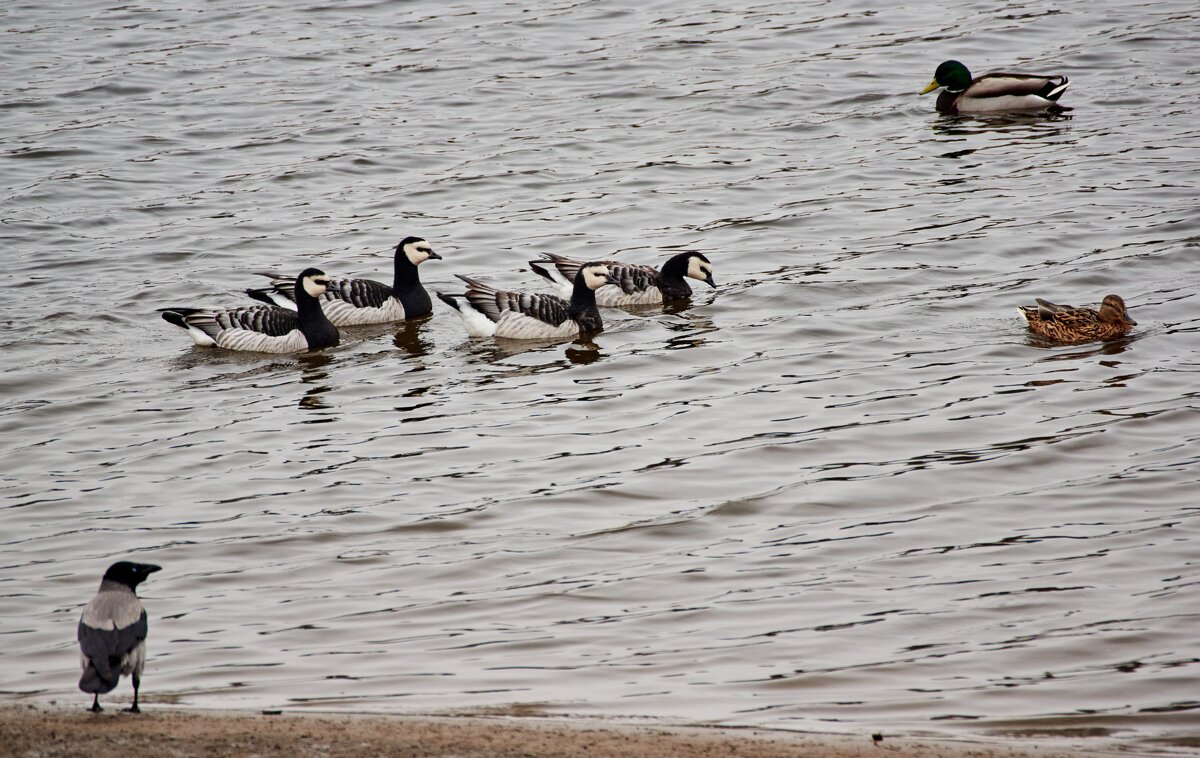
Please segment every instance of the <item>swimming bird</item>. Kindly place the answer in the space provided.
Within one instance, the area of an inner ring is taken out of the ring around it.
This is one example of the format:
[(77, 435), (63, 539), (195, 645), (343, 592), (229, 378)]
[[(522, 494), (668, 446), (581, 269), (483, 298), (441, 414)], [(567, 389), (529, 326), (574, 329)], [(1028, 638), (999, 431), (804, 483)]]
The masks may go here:
[(462, 295), (448, 295), (438, 292), (437, 297), (459, 312), (469, 336), (492, 336), (516, 339), (559, 339), (602, 330), (603, 325), (596, 301), (595, 291), (606, 284), (617, 284), (604, 263), (590, 262), (581, 265), (575, 277), (569, 301), (554, 295), (516, 292), (500, 290), (465, 276), (459, 276), (469, 287)]
[(103, 710), (98, 701), (98, 696), (116, 689), (121, 675), (131, 675), (135, 697), (129, 711), (139, 713), (138, 697), (145, 658), (145, 642), (148, 632), (147, 614), (136, 592), (136, 587), (152, 573), (161, 570), (157, 565), (121, 561), (111, 565), (104, 574), (98, 591), (84, 608), (77, 630), (83, 672), (78, 686), (81, 690), (95, 695), (90, 711), (99, 712)]
[(222, 309), (170, 308), (161, 310), (163, 319), (188, 331), (197, 345), (235, 350), (274, 353), (289, 353), (335, 346), (339, 341), (339, 331), (323, 312), (319, 297), (327, 291), (329, 278), (319, 269), (307, 268), (295, 280), (293, 294), (298, 310), (262, 305)]
[(919, 93), (923, 95), (941, 87), (946, 89), (939, 94), (936, 105), (938, 111), (944, 114), (969, 113), (981, 113), (1024, 110), (1063, 109), (1056, 103), (1068, 86), (1068, 78), (1060, 75), (1036, 75), (1001, 73), (991, 73), (972, 79), (967, 67), (958, 61), (950, 60), (938, 65), (931, 83)]
[(1128, 314), (1126, 306), (1122, 298), (1111, 293), (1104, 298), (1098, 312), (1090, 308), (1055, 304), (1036, 297), (1037, 306), (1021, 306), (1020, 310), (1032, 331), (1042, 336), (1064, 343), (1079, 343), (1110, 340), (1125, 336), (1137, 323)]
[[(715, 288), (712, 263), (703, 255), (696, 252), (684, 252), (667, 259), (660, 270), (644, 265), (607, 260), (600, 262), (608, 266), (609, 272), (618, 284), (601, 286), (595, 293), (597, 305), (610, 307), (655, 304), (689, 297), (693, 293), (685, 277), (702, 281)], [(557, 287), (563, 297), (568, 297), (573, 289), (575, 276), (583, 263), (563, 256), (545, 253), (542, 260), (528, 262), (531, 269)]]
[[(328, 288), (322, 298), (322, 310), (335, 326), (346, 326), (381, 323), (417, 318), (429, 314), (432, 310), (431, 299), (419, 280), (418, 265), (430, 259), (442, 259), (424, 238), (408, 236), (395, 247), (393, 281), (391, 286), (373, 280), (363, 279), (330, 278)], [(275, 272), (259, 273), (271, 279), (271, 286), (245, 290), (250, 297), (265, 303), (295, 310), (296, 306), (294, 295), (295, 278)]]

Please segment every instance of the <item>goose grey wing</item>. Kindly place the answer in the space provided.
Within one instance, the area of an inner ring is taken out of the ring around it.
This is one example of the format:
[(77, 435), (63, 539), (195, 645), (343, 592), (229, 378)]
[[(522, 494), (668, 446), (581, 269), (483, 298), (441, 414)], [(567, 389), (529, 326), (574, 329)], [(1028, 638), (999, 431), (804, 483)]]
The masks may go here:
[(565, 300), (554, 295), (533, 293), (522, 293), (499, 290), (470, 281), (472, 285), (464, 295), (470, 304), (492, 321), (498, 321), (504, 311), (510, 311), (534, 318), (557, 327), (570, 318), (569, 305)]
[[(212, 316), (215, 323), (223, 329), (237, 329), (255, 332), (275, 337), (284, 336), (299, 328), (298, 312), (275, 306), (261, 305), (232, 308), (214, 312)], [(200, 328), (204, 328), (202, 324), (196, 323)]]
[(363, 279), (331, 279), (327, 290), (323, 297), (326, 301), (342, 300), (358, 308), (380, 308), (392, 295), (392, 287), (376, 281)]
[(255, 272), (257, 275), (266, 277), (270, 279), (269, 289), (273, 292), (285, 298), (289, 301), (294, 302), (295, 296), (294, 291), (296, 280), (296, 276), (290, 276), (281, 272)]
[(649, 289), (659, 287), (660, 276), (658, 271), (648, 266), (623, 263), (615, 261), (603, 261), (609, 268), (610, 275), (618, 281), (621, 290), (626, 294), (631, 294), (644, 292)]
[(559, 325), (570, 319), (569, 304), (566, 300), (554, 295), (535, 293), (524, 293), (506, 292), (501, 294), (508, 296), (507, 310), (511, 310), (555, 326)]
[(555, 254), (549, 253), (543, 253), (544, 258), (550, 261), (564, 278), (569, 282), (573, 282), (575, 277), (582, 266), (583, 262)]

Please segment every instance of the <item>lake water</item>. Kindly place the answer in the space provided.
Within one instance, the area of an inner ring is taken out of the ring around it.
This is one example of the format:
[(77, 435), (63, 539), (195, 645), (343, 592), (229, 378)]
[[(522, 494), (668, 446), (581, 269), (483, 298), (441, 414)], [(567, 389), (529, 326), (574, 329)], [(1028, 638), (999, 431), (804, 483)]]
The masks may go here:
[[(822, 730), (1072, 737), (1087, 746), (1176, 753), (1200, 746), (1200, 211), (1200, 10), (1194, 2), (795, 3), (435, 2), (125, 4), (12, 2), (0, 9), (0, 175), (5, 307), (0, 318), (0, 686), (6, 699), (79, 703), (75, 624), (105, 565), (128, 556), (164, 566), (141, 590), (152, 619), (144, 703), (198, 707), (572, 715)], [(444, 258), (421, 267), (430, 290), (461, 291), (456, 272), (515, 288), (543, 289), (524, 264), (541, 252), (657, 263), (678, 250), (701, 250), (715, 263), (718, 289), (703, 288), (687, 307), (604, 313), (608, 329), (591, 341), (521, 345), (469, 339), (446, 306), (420, 322), (344, 330), (340, 348), (285, 357), (206, 351), (157, 316), (160, 306), (241, 304), (257, 270), (318, 265), (333, 273), (390, 279), (390, 251), (405, 234), (424, 235)], [(978, 74), (1002, 68), (1069, 75), (1066, 115), (983, 120), (940, 117), (920, 90), (943, 59), (960, 58)], [(1052, 348), (1030, 339), (1015, 308), (1038, 297), (1093, 306), (1108, 292), (1122, 294), (1139, 325), (1128, 340)]]

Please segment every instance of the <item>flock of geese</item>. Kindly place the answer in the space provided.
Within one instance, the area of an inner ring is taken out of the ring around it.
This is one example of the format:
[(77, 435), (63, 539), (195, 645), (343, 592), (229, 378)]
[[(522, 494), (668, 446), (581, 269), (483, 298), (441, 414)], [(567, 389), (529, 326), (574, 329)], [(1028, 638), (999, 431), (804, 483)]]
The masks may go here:
[[(306, 268), (293, 278), (276, 272), (260, 274), (270, 279), (270, 286), (245, 290), (249, 296), (265, 304), (215, 309), (175, 307), (161, 310), (163, 319), (188, 331), (196, 345), (246, 351), (286, 353), (320, 349), (337, 345), (340, 338), (338, 327), (392, 322), (426, 316), (432, 312), (432, 300), (420, 282), (418, 266), (428, 260), (441, 258), (424, 238), (409, 236), (395, 248), (393, 281), (390, 286), (373, 280), (330, 277), (318, 268)], [(659, 268), (615, 261), (582, 262), (550, 253), (528, 265), (557, 289), (559, 294), (520, 292), (499, 289), (460, 274), (468, 289), (460, 294), (434, 293), (460, 316), (469, 336), (520, 339), (566, 339), (603, 330), (599, 306), (615, 307), (651, 305), (686, 298), (693, 293), (685, 278), (697, 279), (715, 288), (712, 263), (700, 252), (684, 252), (670, 258)]]
[[(318, 268), (305, 268), (296, 278), (275, 272), (265, 274), (270, 286), (245, 290), (249, 296), (265, 304), (216, 309), (185, 307), (162, 309), (163, 319), (188, 331), (197, 345), (269, 353), (287, 353), (331, 347), (339, 343), (338, 326), (384, 323), (422, 317), (432, 313), (433, 302), (419, 280), (418, 267), (427, 260), (441, 258), (423, 237), (406, 237), (396, 248), (392, 286), (372, 280), (330, 277)], [(529, 267), (555, 287), (558, 294), (518, 292), (499, 289), (460, 274), (468, 289), (459, 294), (434, 293), (460, 316), (469, 336), (520, 339), (567, 339), (604, 328), (598, 306), (621, 307), (653, 304), (690, 297), (688, 277), (715, 286), (711, 261), (698, 252), (683, 252), (668, 259), (659, 270), (645, 265), (606, 260), (583, 262), (548, 253)], [(1013, 111), (1061, 111), (1058, 101), (1070, 83), (1065, 76), (991, 73), (973, 79), (964, 64), (951, 60), (938, 65), (933, 80), (920, 94), (943, 88), (936, 105), (938, 112), (950, 114)], [(1120, 296), (1107, 295), (1098, 311), (1042, 301), (1020, 309), (1032, 331), (1058, 342), (1084, 342), (1120, 338), (1134, 325)]]

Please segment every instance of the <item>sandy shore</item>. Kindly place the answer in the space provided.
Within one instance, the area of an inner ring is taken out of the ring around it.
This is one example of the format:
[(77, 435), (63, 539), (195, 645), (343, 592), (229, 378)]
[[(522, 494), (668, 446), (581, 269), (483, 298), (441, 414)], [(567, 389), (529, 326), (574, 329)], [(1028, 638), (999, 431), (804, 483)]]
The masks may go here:
[(1059, 749), (977, 742), (884, 737), (878, 743), (868, 734), (857, 736), (713, 728), (671, 728), (542, 719), (401, 717), (397, 716), (220, 713), (149, 709), (137, 716), (112, 709), (100, 714), (30, 705), (0, 705), (0, 754), (34, 758), (50, 756), (87, 756), (91, 758), (128, 758), (135, 756), (285, 756), (335, 758), (365, 756), (454, 756), (460, 758), (579, 756), (611, 758), (683, 756), (765, 758), (873, 758), (912, 756), (928, 758), (1042, 758), (1101, 754)]

